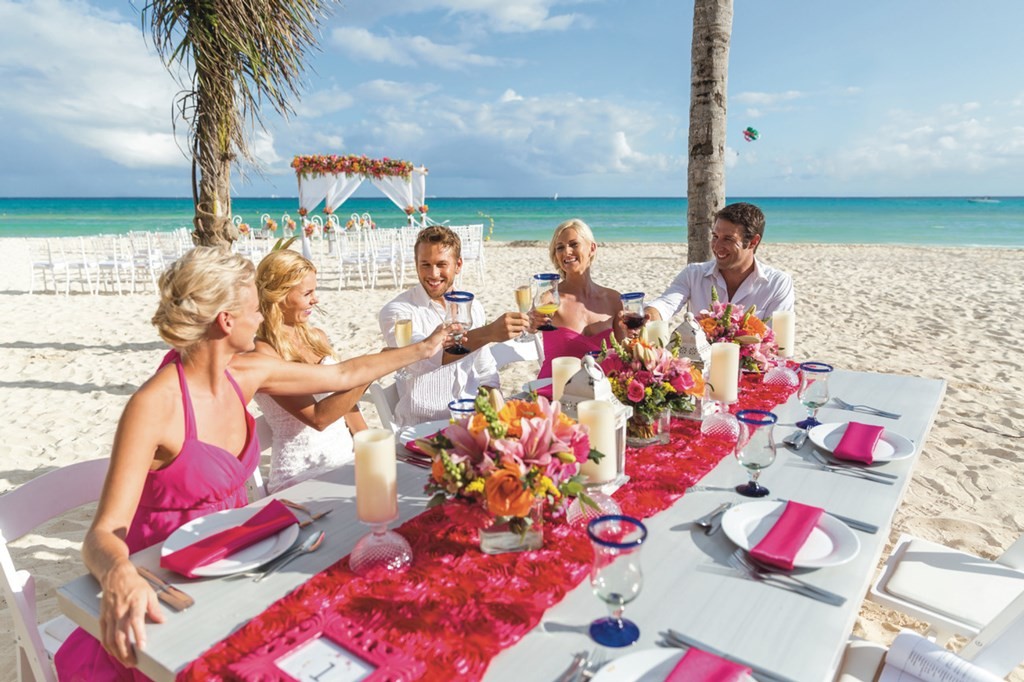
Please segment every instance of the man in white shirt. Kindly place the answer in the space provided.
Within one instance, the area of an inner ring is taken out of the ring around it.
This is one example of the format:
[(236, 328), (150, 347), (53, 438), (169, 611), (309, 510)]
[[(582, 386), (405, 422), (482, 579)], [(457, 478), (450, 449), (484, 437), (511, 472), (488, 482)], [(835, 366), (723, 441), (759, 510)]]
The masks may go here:
[[(461, 344), (472, 352), (465, 355), (455, 355), (444, 350), (433, 357), (413, 364), (395, 375), (400, 397), (394, 415), (397, 422), (404, 426), (448, 417), (448, 402), (458, 398), (474, 398), (480, 385), (499, 386), (498, 367), (487, 345), (515, 338), (530, 325), (528, 315), (516, 312), (505, 313), (487, 325), (483, 306), (475, 297), (471, 305), (471, 325), (462, 337)], [(463, 264), (459, 237), (446, 226), (431, 226), (420, 231), (414, 246), (418, 283), (386, 304), (379, 313), (379, 323), (382, 334), (388, 346), (396, 346), (395, 323), (399, 320), (412, 320), (412, 343), (427, 337), (440, 324), (445, 322), (445, 307), (444, 294), (451, 290)]]
[(765, 222), (764, 214), (758, 207), (748, 203), (733, 203), (716, 212), (712, 229), (711, 248), (714, 260), (686, 265), (662, 295), (648, 304), (645, 310), (652, 320), (670, 319), (687, 305), (694, 314), (711, 309), (711, 289), (715, 288), (721, 302), (730, 302), (743, 309), (755, 304), (757, 317), (765, 320), (778, 310), (792, 310), (795, 302), (793, 282), (789, 274), (758, 261), (754, 255), (763, 237)]

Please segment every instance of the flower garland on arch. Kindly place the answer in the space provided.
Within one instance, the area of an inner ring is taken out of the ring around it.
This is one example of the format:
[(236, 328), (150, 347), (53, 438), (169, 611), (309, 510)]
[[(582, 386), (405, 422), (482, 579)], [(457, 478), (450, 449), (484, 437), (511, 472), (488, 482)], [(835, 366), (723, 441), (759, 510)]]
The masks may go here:
[(298, 175), (332, 175), (344, 174), (348, 176), (357, 175), (379, 179), (386, 177), (400, 177), (408, 181), (414, 168), (412, 162), (385, 157), (378, 159), (371, 159), (364, 155), (299, 155), (294, 157), (291, 166)]

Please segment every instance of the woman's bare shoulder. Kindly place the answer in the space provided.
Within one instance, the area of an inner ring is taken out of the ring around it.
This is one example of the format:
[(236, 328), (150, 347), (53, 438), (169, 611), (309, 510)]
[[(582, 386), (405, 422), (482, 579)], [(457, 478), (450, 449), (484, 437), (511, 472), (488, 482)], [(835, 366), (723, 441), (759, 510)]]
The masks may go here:
[(152, 376), (131, 396), (125, 409), (126, 412), (140, 410), (156, 415), (167, 415), (173, 413), (175, 407), (181, 400), (182, 395), (177, 372), (172, 364), (164, 367)]
[(265, 340), (258, 338), (255, 342), (255, 352), (269, 356), (279, 358), (280, 355), (275, 347)]

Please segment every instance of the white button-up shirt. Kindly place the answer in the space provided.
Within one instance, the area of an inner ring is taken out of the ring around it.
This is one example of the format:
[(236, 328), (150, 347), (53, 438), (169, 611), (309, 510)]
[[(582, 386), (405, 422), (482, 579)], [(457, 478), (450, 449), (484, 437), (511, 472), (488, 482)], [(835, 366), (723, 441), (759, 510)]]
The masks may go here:
[[(498, 386), (500, 380), (496, 363), (488, 345), (447, 364), (442, 364), (443, 350), (433, 356), (417, 362), (396, 373), (396, 381), (400, 398), (394, 413), (395, 420), (403, 427), (429, 421), (449, 418), (447, 403), (456, 398), (474, 398), (481, 385)], [(396, 346), (394, 329), (396, 320), (409, 318), (412, 322), (412, 342), (418, 342), (430, 335), (445, 319), (444, 305), (431, 299), (419, 283), (400, 294), (381, 309), (378, 320), (383, 337), (389, 346)], [(471, 329), (486, 325), (485, 312), (480, 302), (474, 298), (471, 307)]]
[(711, 308), (711, 290), (714, 285), (721, 302), (730, 302), (744, 309), (752, 305), (756, 305), (756, 315), (762, 320), (768, 318), (777, 310), (793, 310), (795, 302), (795, 296), (792, 278), (789, 274), (754, 259), (755, 270), (738, 287), (733, 298), (729, 299), (727, 286), (715, 260), (687, 265), (676, 277), (665, 292), (646, 306), (657, 309), (663, 319), (669, 320), (688, 304), (690, 312), (695, 314)]

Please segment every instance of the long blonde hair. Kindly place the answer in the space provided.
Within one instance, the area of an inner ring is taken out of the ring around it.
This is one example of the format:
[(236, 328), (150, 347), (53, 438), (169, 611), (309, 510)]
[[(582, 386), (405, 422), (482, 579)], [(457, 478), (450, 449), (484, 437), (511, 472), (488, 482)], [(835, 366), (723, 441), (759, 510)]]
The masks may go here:
[[(285, 333), (283, 318), (282, 303), (290, 291), (299, 284), (307, 274), (316, 272), (315, 266), (308, 260), (294, 251), (285, 249), (272, 252), (263, 258), (256, 270), (256, 284), (259, 296), (259, 306), (264, 319), (258, 329), (258, 335), (276, 350), (285, 360), (303, 362), (303, 356), (290, 335)], [(297, 320), (294, 326), (294, 333), (302, 343), (320, 357), (334, 356), (334, 350), (303, 320)]]
[(240, 296), (243, 288), (253, 283), (254, 269), (250, 261), (221, 247), (196, 246), (169, 266), (161, 275), (159, 281), (160, 300), (152, 321), (162, 339), (186, 357), (207, 335), (211, 325), (221, 311), (238, 312), (241, 304)]

